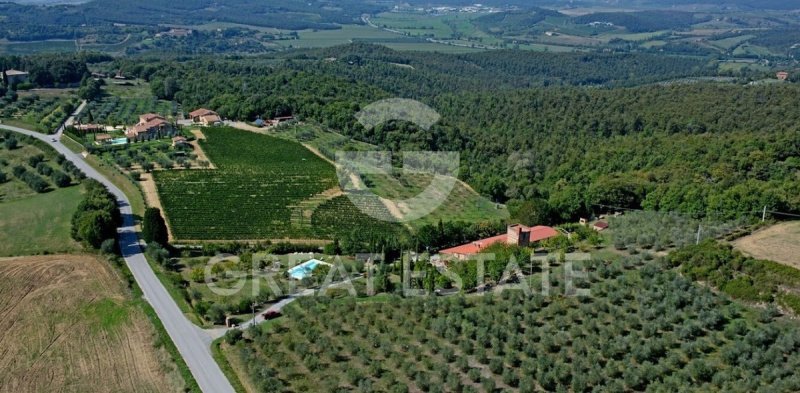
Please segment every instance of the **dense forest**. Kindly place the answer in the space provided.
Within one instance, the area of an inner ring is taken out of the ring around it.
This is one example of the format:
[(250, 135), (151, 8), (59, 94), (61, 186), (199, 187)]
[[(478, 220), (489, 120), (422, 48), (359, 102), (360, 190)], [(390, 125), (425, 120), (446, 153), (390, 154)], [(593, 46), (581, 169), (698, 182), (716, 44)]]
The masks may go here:
[[(246, 120), (290, 114), (324, 125), (355, 138), (397, 151), (418, 149), (460, 151), (461, 159), (460, 177), (496, 201), (536, 200), (541, 209), (553, 212), (555, 221), (568, 220), (602, 209), (602, 205), (681, 211), (697, 216), (710, 215), (732, 217), (762, 209), (800, 212), (800, 183), (796, 182), (800, 161), (800, 114), (794, 109), (799, 87), (792, 85), (741, 86), (733, 84), (702, 84), (643, 85), (627, 88), (599, 88), (542, 86), (543, 75), (551, 75), (550, 67), (526, 68), (524, 58), (533, 59), (536, 54), (494, 52), (496, 56), (472, 55), (417, 57), (368, 46), (356, 45), (336, 49), (342, 56), (335, 61), (325, 60), (333, 50), (260, 60), (195, 60), (182, 63), (122, 62), (121, 66), (150, 80), (155, 95), (176, 100), (188, 107), (211, 106), (227, 117)], [(375, 100), (396, 96), (417, 98), (430, 105), (442, 115), (442, 120), (429, 131), (422, 131), (404, 122), (391, 122), (370, 130), (364, 129), (353, 117), (359, 108)], [(647, 56), (551, 55), (551, 62), (575, 71), (560, 82), (578, 85), (588, 79), (622, 79), (631, 72), (624, 65), (643, 70), (648, 68)], [(610, 61), (621, 65), (614, 69), (620, 76), (606, 70)], [(466, 78), (466, 69), (475, 69), (476, 78)], [(626, 83), (649, 81), (650, 75)], [(412, 64), (413, 70), (391, 63)], [(514, 81), (516, 75), (526, 75), (522, 80)], [(695, 72), (693, 67), (684, 68), (687, 73)]]
[(30, 87), (45, 87), (74, 85), (90, 74), (86, 63), (91, 63), (111, 60), (111, 56), (82, 53), (80, 54), (43, 54), (31, 56), (0, 56), (0, 71), (12, 69), (22, 70), (29, 73)]
[(612, 23), (613, 25), (625, 27), (629, 31), (635, 33), (656, 31), (670, 29), (684, 29), (689, 27), (694, 24), (709, 20), (709, 17), (696, 17), (693, 13), (677, 11), (642, 11), (638, 12), (607, 12), (587, 14), (574, 18), (575, 23), (582, 24), (588, 24), (594, 22), (601, 22)]

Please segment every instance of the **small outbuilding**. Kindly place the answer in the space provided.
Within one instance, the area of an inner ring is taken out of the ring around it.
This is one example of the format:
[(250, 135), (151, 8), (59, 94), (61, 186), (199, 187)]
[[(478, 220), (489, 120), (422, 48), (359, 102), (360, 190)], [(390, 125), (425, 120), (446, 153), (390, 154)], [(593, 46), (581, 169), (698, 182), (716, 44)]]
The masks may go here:
[(606, 229), (608, 229), (609, 225), (607, 222), (603, 221), (598, 221), (594, 223), (592, 227), (595, 231), (602, 231)]

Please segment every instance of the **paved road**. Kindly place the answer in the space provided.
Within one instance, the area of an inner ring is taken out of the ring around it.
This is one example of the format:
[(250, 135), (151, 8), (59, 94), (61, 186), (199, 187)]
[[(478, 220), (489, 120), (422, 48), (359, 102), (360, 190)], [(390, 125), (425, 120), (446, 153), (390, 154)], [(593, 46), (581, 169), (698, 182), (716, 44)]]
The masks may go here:
[(89, 177), (97, 180), (104, 184), (117, 199), (123, 219), (123, 224), (118, 230), (118, 237), (123, 256), (138, 285), (143, 292), (145, 297), (155, 310), (163, 325), (203, 391), (207, 393), (224, 393), (235, 391), (212, 357), (210, 350), (211, 338), (201, 329), (193, 324), (187, 319), (151, 269), (144, 256), (134, 226), (134, 221), (130, 204), (125, 194), (97, 171), (86, 163), (84, 159), (57, 142), (59, 135), (46, 135), (15, 127), (0, 125), (0, 128), (32, 136), (47, 143), (71, 161)]

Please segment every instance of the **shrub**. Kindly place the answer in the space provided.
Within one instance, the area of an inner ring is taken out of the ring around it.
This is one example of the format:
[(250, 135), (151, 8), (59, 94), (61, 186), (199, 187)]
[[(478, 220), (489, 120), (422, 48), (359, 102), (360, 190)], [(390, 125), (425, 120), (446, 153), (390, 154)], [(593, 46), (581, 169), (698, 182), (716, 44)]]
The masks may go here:
[(226, 332), (224, 336), (226, 343), (230, 345), (234, 345), (238, 342), (243, 338), (243, 332), (239, 329), (231, 329)]
[(100, 248), (102, 252), (108, 254), (112, 254), (116, 253), (116, 240), (112, 238), (111, 238), (104, 240), (101, 244)]

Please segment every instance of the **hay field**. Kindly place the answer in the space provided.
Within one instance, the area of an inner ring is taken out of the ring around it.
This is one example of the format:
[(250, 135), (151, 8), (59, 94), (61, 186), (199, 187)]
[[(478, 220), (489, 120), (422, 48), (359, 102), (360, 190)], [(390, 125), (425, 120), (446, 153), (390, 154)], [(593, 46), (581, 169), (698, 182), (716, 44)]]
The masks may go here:
[(52, 255), (30, 257), (0, 258), (0, 390), (7, 392), (180, 392), (183, 384), (166, 351), (154, 347), (155, 331), (141, 308), (127, 295), (121, 279), (107, 263), (93, 256), (83, 255)]

